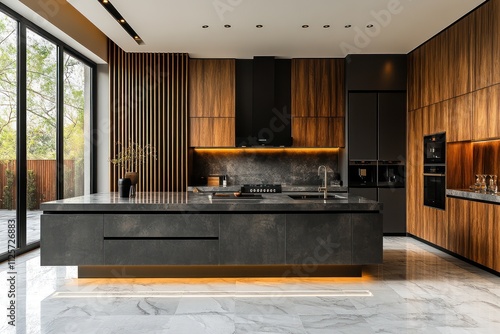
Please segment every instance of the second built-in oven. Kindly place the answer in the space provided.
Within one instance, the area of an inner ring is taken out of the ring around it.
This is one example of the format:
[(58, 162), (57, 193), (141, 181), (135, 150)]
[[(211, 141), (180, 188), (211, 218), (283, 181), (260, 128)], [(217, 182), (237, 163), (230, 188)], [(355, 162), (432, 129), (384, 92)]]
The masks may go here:
[(435, 166), (424, 166), (424, 205), (435, 208), (445, 210), (446, 193), (446, 189), (445, 166)]

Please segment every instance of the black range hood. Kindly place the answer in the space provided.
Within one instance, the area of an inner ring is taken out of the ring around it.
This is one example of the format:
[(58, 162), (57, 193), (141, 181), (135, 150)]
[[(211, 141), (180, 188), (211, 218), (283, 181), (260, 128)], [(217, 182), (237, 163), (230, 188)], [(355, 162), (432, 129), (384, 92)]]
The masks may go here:
[(292, 145), (291, 130), (291, 59), (276, 59), (272, 57), (256, 57), (252, 59), (236, 59), (236, 147), (267, 147), (286, 147)]

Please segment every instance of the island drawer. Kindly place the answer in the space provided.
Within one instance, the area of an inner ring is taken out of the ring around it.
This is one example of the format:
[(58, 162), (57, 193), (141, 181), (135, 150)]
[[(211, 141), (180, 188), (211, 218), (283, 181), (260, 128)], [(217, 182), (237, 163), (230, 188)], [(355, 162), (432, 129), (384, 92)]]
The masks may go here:
[(150, 238), (166, 237), (171, 238), (219, 238), (219, 214), (192, 214), (188, 213), (176, 214), (165, 214), (108, 214), (104, 215), (104, 237)]
[(169, 240), (155, 239), (143, 240), (123, 239), (121, 240), (104, 240), (104, 261), (106, 265), (219, 265), (219, 244), (218, 240)]

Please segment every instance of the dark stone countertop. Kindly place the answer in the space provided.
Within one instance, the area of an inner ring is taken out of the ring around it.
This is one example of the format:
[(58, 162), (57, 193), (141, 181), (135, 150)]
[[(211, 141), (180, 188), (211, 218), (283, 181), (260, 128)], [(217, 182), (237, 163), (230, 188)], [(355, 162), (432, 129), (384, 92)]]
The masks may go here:
[[(274, 194), (262, 194), (263, 199), (222, 199), (212, 200), (210, 194), (186, 192), (139, 192), (135, 198), (120, 198), (117, 193), (100, 193), (42, 203), (40, 208), (46, 212), (63, 212), (67, 211), (92, 212), (153, 212), (157, 211), (184, 212), (216, 212), (239, 211), (286, 212), (301, 211), (306, 212), (323, 211), (382, 211), (382, 204), (362, 197), (351, 195), (347, 193), (339, 195), (344, 198), (327, 200), (319, 199), (295, 200), (289, 197), (293, 192)], [(309, 194), (319, 195), (318, 192), (295, 192), (300, 195)]]
[(463, 199), (480, 201), (495, 204), (500, 204), (500, 193), (496, 194), (491, 194), (476, 192), (466, 189), (446, 189), (446, 195), (450, 197), (460, 198)]

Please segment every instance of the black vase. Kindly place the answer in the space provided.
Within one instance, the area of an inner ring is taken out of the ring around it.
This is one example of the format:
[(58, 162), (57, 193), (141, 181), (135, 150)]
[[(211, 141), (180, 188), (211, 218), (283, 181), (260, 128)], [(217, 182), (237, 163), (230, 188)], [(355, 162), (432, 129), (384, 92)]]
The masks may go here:
[(128, 198), (129, 196), (130, 189), (131, 185), (131, 180), (128, 178), (122, 178), (118, 180), (118, 188), (119, 196), (121, 197)]

